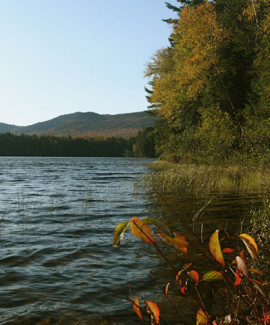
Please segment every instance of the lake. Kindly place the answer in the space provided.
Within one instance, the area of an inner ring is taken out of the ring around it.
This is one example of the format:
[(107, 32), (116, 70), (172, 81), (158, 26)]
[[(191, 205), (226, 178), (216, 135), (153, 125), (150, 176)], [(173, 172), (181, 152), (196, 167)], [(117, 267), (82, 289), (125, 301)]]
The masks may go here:
[[(114, 158), (62, 158), (0, 157), (0, 267), (0, 324), (138, 324), (139, 318), (133, 313), (131, 304), (115, 296), (130, 296), (129, 285), (136, 296), (141, 294), (151, 300), (161, 292), (149, 278), (149, 274), (155, 274), (155, 270), (161, 270), (164, 265), (160, 258), (153, 258), (154, 252), (147, 248), (148, 252), (144, 252), (145, 245), (138, 239), (127, 233), (121, 246), (117, 249), (112, 246), (113, 233), (116, 225), (135, 216), (143, 217), (152, 216), (158, 217), (162, 215), (172, 225), (177, 227), (177, 219), (171, 217), (162, 204), (152, 193), (147, 193), (142, 184), (142, 177), (149, 169), (150, 159)], [(239, 218), (247, 215), (251, 205), (257, 200), (253, 197), (239, 200), (235, 195), (228, 195), (216, 201), (204, 216), (209, 225), (216, 223), (228, 224), (239, 223)], [(204, 203), (189, 196), (176, 201), (182, 214), (190, 217), (194, 208), (200, 207)]]

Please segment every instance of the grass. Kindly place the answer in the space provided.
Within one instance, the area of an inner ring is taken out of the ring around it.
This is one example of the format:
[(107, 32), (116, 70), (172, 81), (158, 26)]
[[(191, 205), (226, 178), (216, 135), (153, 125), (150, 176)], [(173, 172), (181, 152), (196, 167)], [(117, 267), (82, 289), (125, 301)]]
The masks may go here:
[(236, 166), (216, 166), (206, 165), (184, 164), (175, 164), (163, 161), (157, 161), (151, 165), (153, 170), (144, 177), (148, 188), (152, 188), (161, 193), (176, 192), (199, 194), (204, 194), (228, 192), (247, 193), (257, 193), (262, 191), (266, 184), (270, 184), (270, 168), (256, 168), (234, 165)]
[(270, 257), (270, 186), (262, 194), (262, 200), (263, 206), (259, 209), (255, 209), (251, 211), (251, 215), (250, 226), (248, 230), (255, 239), (257, 243), (261, 249), (261, 251), (256, 262), (254, 266), (256, 268), (260, 268), (262, 272), (266, 275), (267, 281), (270, 282), (270, 261), (269, 263)]

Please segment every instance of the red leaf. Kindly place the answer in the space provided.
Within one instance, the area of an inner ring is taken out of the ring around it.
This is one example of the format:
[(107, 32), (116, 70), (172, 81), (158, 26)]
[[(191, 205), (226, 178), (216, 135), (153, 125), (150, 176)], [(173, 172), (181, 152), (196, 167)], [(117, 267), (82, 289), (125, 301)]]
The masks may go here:
[(225, 248), (221, 251), (224, 253), (228, 253), (229, 254), (233, 253), (233, 250), (229, 248)]
[(237, 269), (235, 275), (235, 281), (234, 285), (236, 286), (240, 285), (241, 281), (242, 281), (241, 277), (241, 273), (239, 269)]
[(180, 290), (183, 295), (185, 295), (186, 287), (186, 286), (182, 284), (184, 283), (180, 280), (179, 282)]
[(188, 274), (195, 282), (197, 286), (199, 282), (199, 275), (197, 271), (193, 270), (189, 272), (188, 273)]

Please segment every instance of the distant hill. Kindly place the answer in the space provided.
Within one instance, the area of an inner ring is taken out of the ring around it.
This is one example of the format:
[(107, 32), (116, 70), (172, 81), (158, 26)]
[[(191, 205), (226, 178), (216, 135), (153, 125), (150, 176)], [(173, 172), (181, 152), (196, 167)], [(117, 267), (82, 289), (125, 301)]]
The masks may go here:
[(0, 133), (3, 133), (10, 132), (15, 128), (17, 127), (15, 125), (11, 125), (3, 123), (0, 123)]
[(81, 113), (83, 112), (75, 112), (77, 113), (63, 115), (50, 120), (23, 127), (1, 123), (0, 124), (0, 133), (4, 133), (8, 132), (16, 134), (41, 135), (68, 136), (77, 137), (99, 137), (97, 136), (106, 137), (112, 136), (119, 137), (128, 137), (135, 136), (142, 128), (154, 125), (155, 118), (149, 115), (145, 112), (130, 113), (114, 115), (102, 115), (91, 112)]

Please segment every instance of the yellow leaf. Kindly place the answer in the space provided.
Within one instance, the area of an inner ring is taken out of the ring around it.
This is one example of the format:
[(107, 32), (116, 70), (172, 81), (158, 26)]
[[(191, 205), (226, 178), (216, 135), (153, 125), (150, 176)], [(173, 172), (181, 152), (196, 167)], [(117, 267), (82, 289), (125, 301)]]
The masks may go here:
[(239, 235), (239, 238), (242, 240), (246, 247), (249, 253), (254, 261), (257, 257), (258, 253), (258, 248), (256, 243), (254, 239), (250, 235), (243, 233)]
[(218, 271), (208, 271), (210, 272), (206, 272), (203, 276), (202, 280), (205, 281), (210, 281), (223, 279), (222, 273)]
[(120, 244), (120, 243), (123, 238), (125, 232), (128, 225), (128, 222), (125, 222), (118, 224), (115, 229), (113, 240), (113, 246), (115, 247)]
[(177, 273), (176, 278), (177, 283), (178, 282), (183, 271), (184, 270), (181, 270)]
[(147, 301), (146, 304), (149, 310), (153, 316), (156, 323), (157, 324), (159, 324), (160, 311), (156, 303), (155, 303), (151, 301)]
[(209, 316), (205, 314), (205, 312), (201, 309), (199, 309), (197, 313), (196, 320), (196, 325), (205, 325), (209, 322), (210, 318)]
[(139, 301), (138, 297), (134, 300), (133, 304), (133, 308), (134, 312), (138, 315), (139, 318), (143, 319), (143, 318), (141, 314)]
[(168, 293), (168, 291), (170, 284), (171, 283), (167, 283), (165, 290), (165, 295), (169, 294)]
[(211, 253), (216, 260), (218, 262), (224, 266), (225, 266), (224, 258), (221, 249), (219, 239), (219, 230), (216, 230), (211, 236), (209, 242), (209, 248)]
[(141, 239), (146, 242), (155, 243), (155, 239), (153, 237), (151, 230), (148, 225), (143, 223), (138, 217), (134, 217), (129, 223), (130, 228), (130, 232), (135, 236)]
[(178, 250), (183, 251), (181, 252), (186, 253), (188, 252), (187, 247), (190, 244), (186, 241), (186, 237), (179, 234), (174, 234), (174, 237), (171, 237), (165, 234), (166, 233), (161, 233), (160, 235), (164, 241), (168, 244), (172, 245)]

